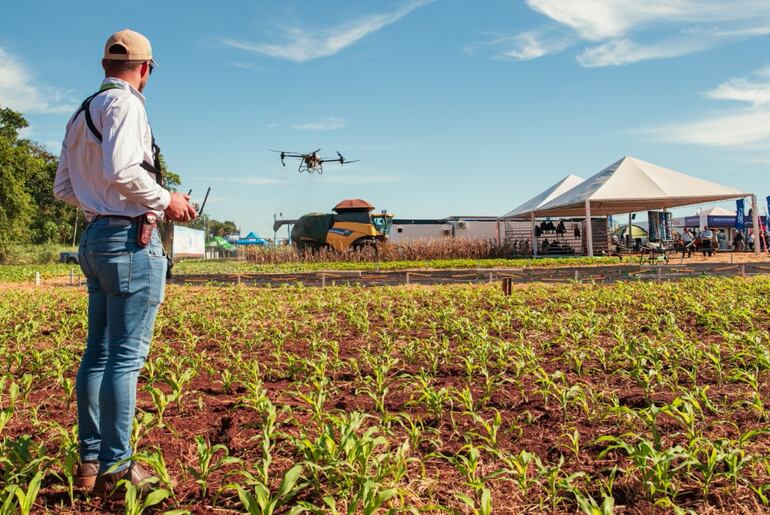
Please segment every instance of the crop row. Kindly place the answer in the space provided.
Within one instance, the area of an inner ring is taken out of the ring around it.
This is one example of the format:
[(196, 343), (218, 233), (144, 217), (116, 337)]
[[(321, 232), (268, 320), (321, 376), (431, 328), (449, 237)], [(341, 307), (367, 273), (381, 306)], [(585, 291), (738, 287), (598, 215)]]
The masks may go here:
[[(476, 513), (537, 511), (598, 513), (697, 510), (767, 509), (770, 484), (768, 417), (770, 394), (769, 278), (687, 280), (675, 283), (592, 285), (526, 285), (507, 298), (492, 286), (407, 287), (367, 289), (354, 287), (253, 289), (245, 287), (170, 287), (157, 324), (155, 341), (142, 376), (133, 440), (142, 460), (159, 474), (162, 489), (153, 499), (135, 500), (129, 494), (125, 507), (138, 513), (150, 503), (199, 513), (215, 509), (252, 512), (371, 513), (386, 508), (431, 512), (445, 509)], [(70, 469), (77, 456), (73, 383), (86, 329), (86, 297), (79, 289), (3, 289), (0, 299), (0, 470), (4, 486), (0, 505), (67, 511), (97, 509), (99, 503), (73, 488)]]

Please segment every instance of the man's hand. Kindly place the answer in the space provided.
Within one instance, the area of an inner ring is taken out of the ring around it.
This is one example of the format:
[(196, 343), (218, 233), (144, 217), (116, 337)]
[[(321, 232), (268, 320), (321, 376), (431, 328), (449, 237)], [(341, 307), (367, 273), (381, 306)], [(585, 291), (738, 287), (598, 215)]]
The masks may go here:
[(164, 211), (167, 220), (179, 222), (186, 222), (194, 219), (197, 215), (196, 211), (189, 202), (190, 196), (179, 192), (171, 192), (171, 201), (168, 206)]

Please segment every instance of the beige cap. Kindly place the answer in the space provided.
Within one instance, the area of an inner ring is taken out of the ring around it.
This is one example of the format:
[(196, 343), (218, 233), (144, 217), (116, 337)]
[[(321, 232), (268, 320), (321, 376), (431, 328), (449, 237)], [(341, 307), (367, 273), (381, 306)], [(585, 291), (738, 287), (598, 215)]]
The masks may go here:
[[(149, 40), (143, 35), (129, 29), (124, 29), (113, 34), (109, 37), (105, 45), (104, 54), (104, 59), (115, 60), (150, 61), (157, 66), (152, 57), (152, 49)], [(114, 48), (117, 46), (122, 48)]]

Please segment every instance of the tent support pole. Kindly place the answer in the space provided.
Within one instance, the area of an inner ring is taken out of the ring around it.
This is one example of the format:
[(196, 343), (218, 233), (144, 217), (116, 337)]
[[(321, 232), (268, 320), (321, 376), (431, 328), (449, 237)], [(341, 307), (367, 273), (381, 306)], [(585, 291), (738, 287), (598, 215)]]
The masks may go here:
[(632, 222), (633, 214), (629, 212), (628, 217), (627, 234), (626, 238), (627, 240), (626, 245), (628, 249), (632, 249), (633, 235), (633, 227)]
[(532, 255), (537, 258), (538, 252), (538, 247), (536, 239), (535, 228), (535, 215), (533, 211), (530, 212), (531, 234), (530, 232), (531, 238), (531, 245)]
[(593, 239), (591, 217), (590, 200), (585, 200), (585, 211), (586, 227), (585, 231), (586, 241), (586, 249), (588, 257), (594, 257), (593, 248)]
[(759, 228), (759, 216), (757, 206), (757, 199), (756, 194), (751, 194), (752, 208), (752, 227), (754, 243), (754, 252), (755, 256), (759, 257), (760, 255), (761, 240)]

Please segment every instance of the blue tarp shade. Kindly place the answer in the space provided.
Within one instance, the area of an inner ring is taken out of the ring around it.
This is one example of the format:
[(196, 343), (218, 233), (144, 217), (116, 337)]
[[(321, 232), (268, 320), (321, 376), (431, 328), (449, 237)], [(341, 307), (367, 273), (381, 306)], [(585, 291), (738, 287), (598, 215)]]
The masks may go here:
[(700, 225), (700, 217), (696, 215), (697, 216), (689, 216), (685, 217), (685, 226), (688, 227), (699, 227)]
[[(736, 228), (736, 216), (711, 215), (707, 217), (707, 226), (715, 228)], [(744, 227), (753, 227), (753, 220), (750, 218), (745, 218), (744, 223)], [(760, 224), (761, 225), (765, 224), (766, 218), (765, 216), (759, 216)]]
[(260, 245), (264, 246), (267, 245), (267, 241), (264, 239), (259, 237), (253, 232), (249, 232), (246, 237), (240, 239), (234, 242), (237, 245)]
[[(708, 215), (706, 223), (707, 227), (720, 228), (736, 228), (736, 216), (726, 215)], [(700, 227), (700, 216), (687, 216), (685, 219), (685, 227)], [(744, 227), (752, 227), (753, 221), (751, 218), (744, 218)], [(766, 216), (760, 216), (760, 225), (764, 225), (766, 222)]]

